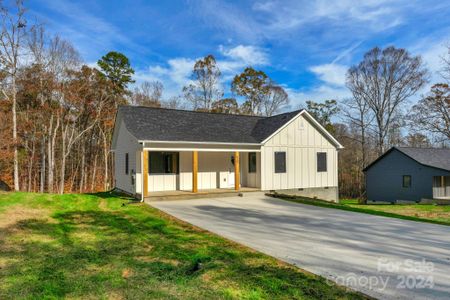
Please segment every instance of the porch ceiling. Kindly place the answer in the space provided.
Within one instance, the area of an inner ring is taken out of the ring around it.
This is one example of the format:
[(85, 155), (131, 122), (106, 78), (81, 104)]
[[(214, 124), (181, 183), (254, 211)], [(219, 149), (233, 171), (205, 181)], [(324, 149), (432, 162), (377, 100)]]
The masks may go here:
[(148, 151), (188, 151), (211, 152), (260, 152), (261, 146), (260, 144), (236, 144), (214, 143), (205, 143), (167, 142), (142, 142), (142, 149)]

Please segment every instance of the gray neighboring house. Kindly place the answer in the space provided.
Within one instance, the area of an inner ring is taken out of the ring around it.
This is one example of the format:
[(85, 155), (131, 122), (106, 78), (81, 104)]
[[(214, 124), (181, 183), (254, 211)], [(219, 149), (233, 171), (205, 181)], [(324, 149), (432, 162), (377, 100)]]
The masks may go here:
[(450, 200), (450, 149), (426, 148), (393, 147), (365, 168), (367, 197), (368, 201), (398, 202), (396, 201), (411, 201), (418, 202), (423, 200), (436, 199), (441, 199)]

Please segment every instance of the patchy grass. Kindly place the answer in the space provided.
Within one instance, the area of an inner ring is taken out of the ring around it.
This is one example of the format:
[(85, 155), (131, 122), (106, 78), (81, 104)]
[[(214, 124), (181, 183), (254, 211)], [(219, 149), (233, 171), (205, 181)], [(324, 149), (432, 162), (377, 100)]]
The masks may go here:
[(275, 299), (363, 299), (365, 296), (328, 283), (325, 279), (311, 274), (212, 234), (176, 220), (146, 205), (134, 203), (129, 199), (106, 193), (93, 195), (59, 195), (18, 193), (0, 194), (0, 299), (57, 299), (61, 298), (78, 299)]
[(363, 204), (359, 204), (358, 200), (352, 199), (343, 199), (341, 203), (349, 207), (374, 210), (380, 212), (387, 212), (404, 216), (412, 217), (420, 219), (421, 221), (425, 220), (438, 222), (440, 224), (450, 225), (450, 205), (421, 204), (397, 204), (393, 205)]
[(425, 222), (443, 225), (450, 225), (450, 206), (423, 204), (389, 204), (385, 205), (375, 204), (359, 204), (357, 199), (341, 199), (339, 204), (316, 199), (296, 196), (291, 196), (278, 194), (273, 196), (282, 199), (294, 202), (305, 204), (350, 211), (382, 216), (402, 219), (414, 221)]

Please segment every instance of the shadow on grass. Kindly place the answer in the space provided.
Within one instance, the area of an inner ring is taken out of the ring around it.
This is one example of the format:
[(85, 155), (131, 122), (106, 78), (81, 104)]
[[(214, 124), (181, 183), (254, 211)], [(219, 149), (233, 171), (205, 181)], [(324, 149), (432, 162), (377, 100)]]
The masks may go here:
[(110, 199), (114, 198), (117, 199), (128, 200), (134, 202), (140, 202), (137, 199), (127, 194), (118, 192), (119, 191), (112, 190), (110, 191), (99, 192), (93, 193), (86, 193), (89, 195), (96, 196), (105, 199)]
[(142, 207), (131, 207), (120, 211), (80, 210), (55, 213), (52, 219), (32, 219), (22, 220), (5, 228), (0, 228), (0, 276), (4, 279), (0, 284), (0, 299), (23, 298), (61, 298), (65, 297), (88, 298), (108, 298), (112, 297), (140, 299), (157, 298), (293, 298), (331, 299), (361, 298), (360, 294), (348, 293), (343, 289), (326, 283), (324, 279), (301, 272), (294, 268), (277, 264), (276, 260), (244, 248), (222, 239), (163, 219)]

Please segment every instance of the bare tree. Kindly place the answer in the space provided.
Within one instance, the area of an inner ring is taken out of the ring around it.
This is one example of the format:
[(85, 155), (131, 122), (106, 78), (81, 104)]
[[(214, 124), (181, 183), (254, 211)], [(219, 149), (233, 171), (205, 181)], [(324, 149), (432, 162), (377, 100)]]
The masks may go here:
[(213, 102), (211, 111), (217, 113), (238, 114), (240, 113), (239, 106), (235, 98), (225, 98), (220, 100)]
[(0, 7), (1, 28), (0, 37), (0, 64), (4, 71), (8, 74), (9, 79), (8, 90), (3, 89), (2, 92), (7, 99), (12, 102), (12, 126), (13, 131), (12, 135), (13, 139), (14, 156), (13, 160), (14, 168), (14, 187), (15, 191), (19, 191), (19, 164), (18, 151), (17, 124), (17, 86), (16, 84), (20, 61), (20, 56), (23, 52), (23, 44), (26, 34), (26, 28), (25, 9), (21, 0), (17, 0), (14, 8), (16, 12), (10, 13), (4, 6)]
[(273, 83), (270, 83), (268, 87), (268, 93), (263, 96), (263, 103), (262, 103), (264, 111), (264, 116), (271, 116), (279, 111), (285, 106), (289, 103), (289, 99), (288, 95), (284, 89), (280, 86)]
[(189, 101), (194, 110), (199, 110), (210, 111), (213, 102), (220, 100), (223, 95), (223, 92), (220, 83), (220, 79), (221, 73), (219, 68), (213, 55), (209, 55), (196, 61), (192, 74), (192, 83), (183, 88), (183, 93), (187, 101)]
[(360, 97), (353, 97), (344, 100), (341, 110), (344, 118), (351, 127), (355, 127), (359, 132), (359, 135), (355, 138), (360, 145), (361, 159), (359, 164), (359, 168), (360, 172), (361, 172), (368, 162), (367, 157), (367, 136), (369, 127), (372, 125), (373, 119), (373, 115), (370, 110), (368, 103), (364, 99)]
[(450, 83), (450, 46), (447, 46), (447, 55), (442, 58), (443, 67), (441, 72), (440, 72), (442, 77), (449, 83)]
[(406, 138), (407, 145), (411, 147), (430, 147), (431, 143), (428, 137), (425, 135), (421, 133), (410, 133)]
[(172, 109), (186, 109), (185, 105), (181, 97), (179, 96), (174, 96), (164, 101), (162, 101), (162, 107)]
[(448, 84), (436, 84), (431, 89), (430, 93), (425, 97), (420, 100), (417, 104), (413, 106), (410, 116), (411, 120), (412, 120), (414, 129), (419, 129), (435, 135), (438, 137), (443, 137), (444, 141), (450, 141), (450, 88)]
[(163, 90), (163, 84), (157, 80), (152, 82), (144, 82), (134, 89), (134, 91), (131, 96), (131, 102), (135, 105), (145, 106), (150, 107), (161, 107), (162, 94)]
[(376, 131), (377, 151), (380, 156), (385, 151), (386, 139), (391, 128), (395, 117), (401, 114), (401, 105), (406, 103), (410, 97), (417, 93), (424, 85), (427, 81), (427, 71), (423, 66), (420, 56), (412, 56), (404, 49), (397, 49), (393, 47), (388, 47), (383, 50), (377, 47), (364, 54), (364, 60), (357, 65), (350, 68), (347, 74), (347, 86), (351, 90), (353, 97), (365, 102), (374, 114), (374, 118), (376, 125)]

